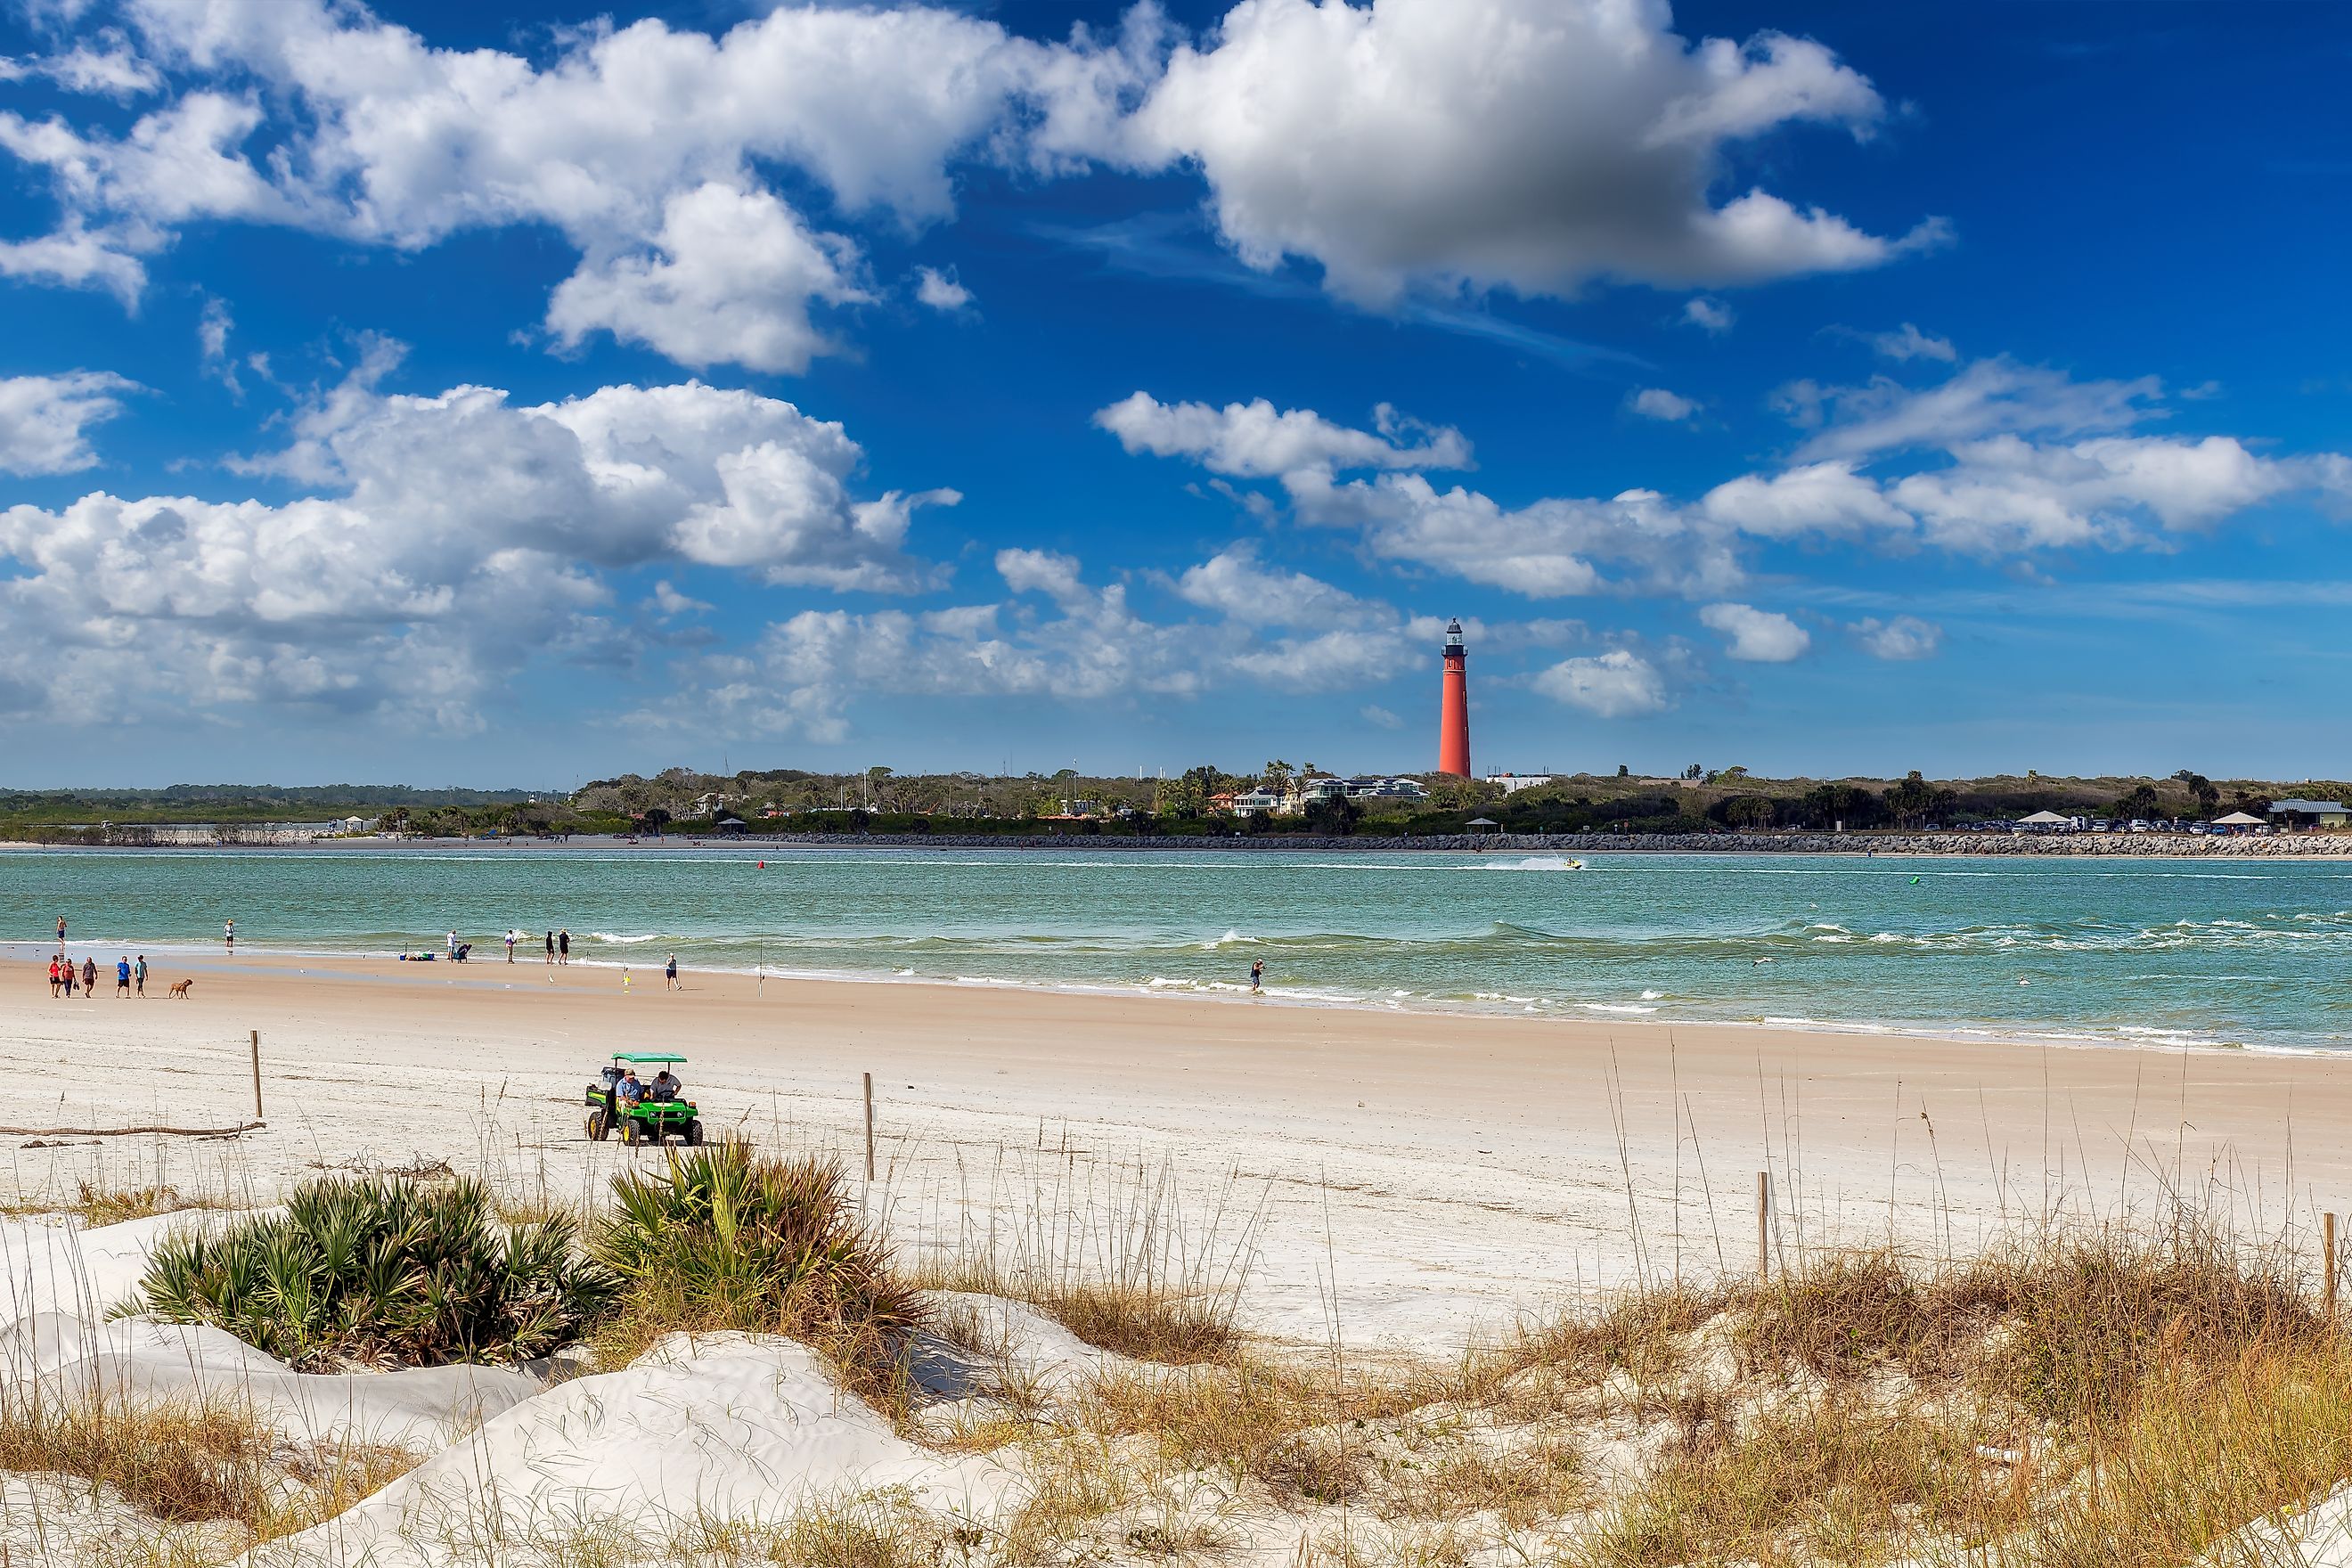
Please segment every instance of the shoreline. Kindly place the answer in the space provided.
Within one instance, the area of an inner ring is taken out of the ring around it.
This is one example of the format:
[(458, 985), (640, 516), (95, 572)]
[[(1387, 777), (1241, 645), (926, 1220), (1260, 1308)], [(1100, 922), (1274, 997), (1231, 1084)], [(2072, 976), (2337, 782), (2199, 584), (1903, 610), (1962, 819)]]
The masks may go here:
[[(1600, 1027), (1643, 1031), (1732, 1030), (1873, 1041), (1912, 1040), (1963, 1048), (1978, 1046), (2177, 1056), (2180, 1054), (2352, 1060), (2352, 1045), (2202, 1039), (2182, 1032), (2116, 1024), (2114, 1037), (2084, 1032), (2100, 1026), (2059, 1020), (2032, 1025), (1868, 1019), (1843, 1020), (1769, 1015), (1756, 1017), (1663, 1016), (1655, 1009), (1608, 1004), (1579, 1004), (1540, 1011), (1507, 997), (1501, 1005), (1437, 999), (1351, 998), (1271, 986), (1255, 994), (1238, 983), (1202, 985), (921, 974), (906, 972), (742, 966), (698, 962), (682, 968), (682, 977), (796, 986), (910, 989), (960, 995), (999, 994), (1129, 1002), (1152, 1006), (1184, 1005), (1274, 1009), (1369, 1017), (1513, 1023), (1567, 1031)], [(493, 952), (458, 964), (442, 958), (420, 963), (367, 950), (254, 946), (231, 958), (214, 942), (94, 942), (70, 938), (67, 946), (178, 958), (201, 973), (292, 971), (332, 983), (432, 985), (486, 993), (510, 991), (522, 983), (516, 973), (549, 972), (537, 949), (509, 964)], [(575, 955), (554, 973), (575, 969), (603, 974), (662, 979), (664, 963)], [(0, 942), (0, 957), (37, 966), (54, 948), (54, 942)], [(101, 984), (110, 983), (110, 965), (101, 963)]]
[(999, 850), (1030, 852), (1450, 854), (1798, 855), (1902, 858), (2053, 857), (2070, 858), (2352, 860), (2352, 837), (2331, 833), (2283, 834), (2253, 837), (2160, 834), (1801, 834), (1627, 835), (1596, 834), (1469, 834), (1410, 837), (1233, 834), (1228, 836), (851, 834), (630, 838), (611, 835), (575, 835), (570, 840), (445, 838), (310, 837), (283, 841), (216, 844), (98, 845), (0, 839), (0, 852), (205, 856), (312, 851), (397, 855), (460, 849), (482, 853), (568, 854), (583, 850), (623, 850), (634, 853), (739, 851), (748, 855), (868, 849)]

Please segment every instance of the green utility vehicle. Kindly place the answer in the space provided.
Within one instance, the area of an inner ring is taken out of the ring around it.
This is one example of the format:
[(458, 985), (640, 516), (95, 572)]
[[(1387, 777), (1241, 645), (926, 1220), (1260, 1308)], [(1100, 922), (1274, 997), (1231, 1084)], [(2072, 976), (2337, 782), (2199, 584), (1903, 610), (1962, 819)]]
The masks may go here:
[(591, 1141), (603, 1142), (616, 1131), (624, 1144), (659, 1144), (672, 1136), (691, 1146), (703, 1142), (696, 1103), (655, 1088), (652, 1079), (644, 1080), (643, 1098), (632, 1100), (622, 1092), (625, 1071), (631, 1068), (650, 1067), (658, 1069), (685, 1063), (686, 1058), (671, 1053), (614, 1053), (611, 1062), (585, 1089), (586, 1133)]

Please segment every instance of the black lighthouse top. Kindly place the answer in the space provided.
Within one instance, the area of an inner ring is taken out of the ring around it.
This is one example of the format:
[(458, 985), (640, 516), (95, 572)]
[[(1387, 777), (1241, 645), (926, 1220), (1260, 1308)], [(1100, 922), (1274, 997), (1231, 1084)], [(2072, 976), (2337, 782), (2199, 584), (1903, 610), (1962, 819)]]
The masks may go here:
[(1447, 628), (1444, 646), (1444, 655), (1449, 659), (1462, 659), (1466, 658), (1462, 626), (1458, 617), (1451, 620)]

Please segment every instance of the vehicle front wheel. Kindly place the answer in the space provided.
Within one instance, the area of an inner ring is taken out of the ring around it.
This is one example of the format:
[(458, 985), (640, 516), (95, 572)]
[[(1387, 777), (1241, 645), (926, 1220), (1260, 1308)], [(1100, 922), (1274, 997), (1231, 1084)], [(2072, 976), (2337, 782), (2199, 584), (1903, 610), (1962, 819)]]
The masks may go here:
[(702, 1134), (698, 1120), (690, 1120), (685, 1125), (682, 1136), (684, 1143), (689, 1146), (699, 1146), (702, 1142)]

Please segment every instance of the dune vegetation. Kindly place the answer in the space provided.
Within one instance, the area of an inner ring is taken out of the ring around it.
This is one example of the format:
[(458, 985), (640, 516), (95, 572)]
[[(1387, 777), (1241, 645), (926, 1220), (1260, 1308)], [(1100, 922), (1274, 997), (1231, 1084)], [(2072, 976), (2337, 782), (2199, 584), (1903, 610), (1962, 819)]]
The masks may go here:
[(466, 1177), (429, 1185), (411, 1180), (328, 1178), (298, 1187), (279, 1213), (214, 1232), (193, 1232), (166, 1239), (155, 1250), (135, 1297), (122, 1310), (166, 1322), (213, 1324), (295, 1366), (308, 1370), (520, 1360), (541, 1356), (570, 1342), (609, 1311), (617, 1291), (611, 1274), (579, 1254), (574, 1225), (562, 1215), (511, 1227), (498, 1224), (488, 1187)]
[[(899, 1265), (866, 1221), (837, 1164), (721, 1143), (621, 1175), (588, 1221), (460, 1179), (312, 1182), (274, 1215), (160, 1244), (135, 1306), (161, 1320), (214, 1323), (298, 1365), (329, 1368), (520, 1361), (570, 1344), (595, 1369), (625, 1366), (667, 1335), (733, 1331), (787, 1336), (816, 1348), (847, 1400), (863, 1400), (922, 1452), (992, 1465), (1012, 1482), (990, 1513), (944, 1513), (901, 1490), (827, 1494), (784, 1520), (691, 1514), (493, 1530), (447, 1560), (488, 1564), (1053, 1564), (1195, 1562), (1656, 1568), (1706, 1564), (1966, 1564), (1987, 1568), (2296, 1563), (2298, 1522), (2352, 1478), (2352, 1353), (2298, 1236), (2239, 1236), (2183, 1203), (2163, 1215), (2024, 1227), (1969, 1256), (1918, 1257), (1887, 1246), (1812, 1249), (1769, 1279), (1680, 1277), (1575, 1300), (1444, 1362), (1346, 1345), (1272, 1343), (1240, 1326), (1231, 1258), (1171, 1267), (1165, 1212), (1138, 1205), (1110, 1268), (998, 1255)], [(107, 1563), (217, 1563), (348, 1508), (418, 1461), (397, 1447), (294, 1444), (236, 1405), (90, 1397), (0, 1399), (0, 1470), (64, 1476), (153, 1521), (147, 1557), (108, 1547)], [(1088, 1356), (1043, 1363), (1019, 1313), (1058, 1324)], [(966, 1370), (961, 1388), (927, 1392), (915, 1362), (944, 1351)]]

